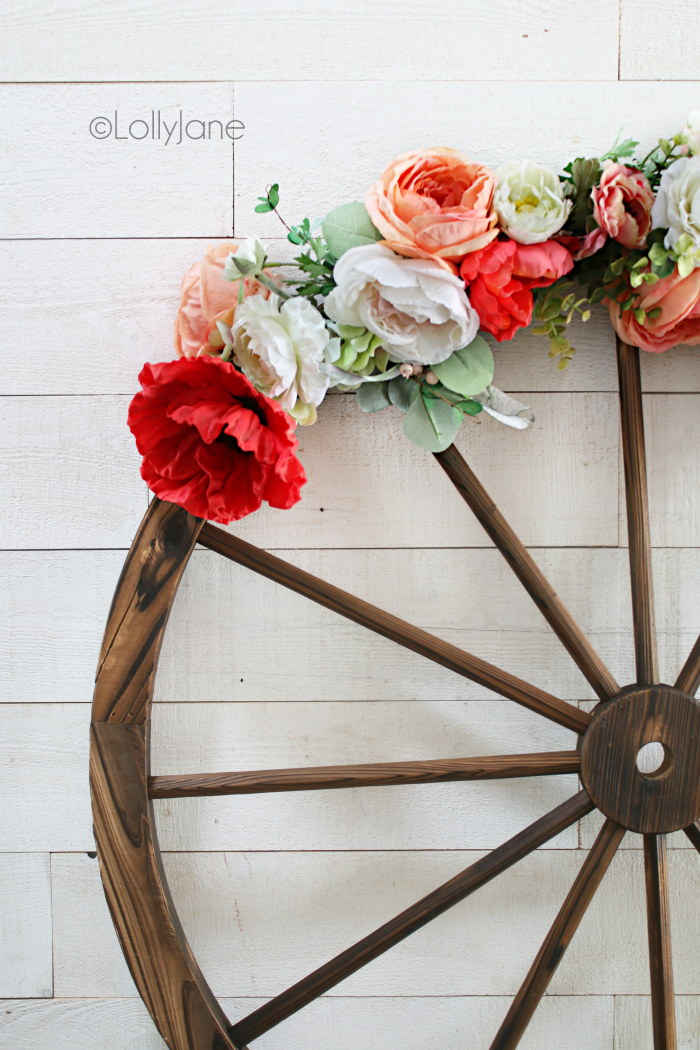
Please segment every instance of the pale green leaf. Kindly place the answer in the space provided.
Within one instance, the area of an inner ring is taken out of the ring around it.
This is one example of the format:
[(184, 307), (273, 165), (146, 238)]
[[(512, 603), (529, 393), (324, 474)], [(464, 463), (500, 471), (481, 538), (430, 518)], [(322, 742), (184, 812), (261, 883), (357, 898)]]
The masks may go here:
[(479, 393), (490, 385), (494, 372), (494, 363), (490, 347), (481, 336), (476, 336), (469, 346), (456, 351), (443, 363), (431, 367), (444, 386), (466, 397)]
[(374, 413), (391, 406), (391, 403), (387, 390), (388, 383), (368, 383), (360, 385), (357, 391), (356, 398), (359, 407), (366, 413)]
[(427, 409), (422, 396), (416, 396), (405, 417), (403, 429), (404, 433), (413, 443), (430, 452), (444, 451), (455, 439), (462, 423), (462, 412), (439, 399), (429, 399), (430, 410)]
[(381, 239), (381, 235), (372, 223), (363, 203), (355, 202), (336, 207), (326, 215), (322, 225), (322, 233), (330, 251), (336, 258), (340, 258), (350, 248), (371, 244)]

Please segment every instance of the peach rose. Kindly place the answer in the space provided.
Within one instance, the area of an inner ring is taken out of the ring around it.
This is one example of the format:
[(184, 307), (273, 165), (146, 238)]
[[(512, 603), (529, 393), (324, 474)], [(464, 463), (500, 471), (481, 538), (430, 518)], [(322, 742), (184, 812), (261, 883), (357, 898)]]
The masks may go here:
[(636, 169), (607, 161), (598, 186), (592, 189), (591, 194), (594, 204), (594, 217), (599, 226), (607, 235), (628, 248), (643, 248), (651, 226), (651, 211), (655, 201), (654, 193), (645, 175)]
[[(238, 251), (238, 245), (232, 242), (224, 242), (214, 247), (208, 244), (203, 262), (193, 264), (183, 279), (181, 287), (181, 303), (174, 323), (174, 343), (178, 357), (193, 357), (202, 354), (216, 354), (216, 350), (208, 341), (209, 333), (216, 329), (216, 320), (224, 320), (230, 327), (238, 300), (239, 281), (229, 281), (223, 278), (224, 265), (228, 256)], [(269, 297), (269, 291), (253, 278), (244, 280), (244, 295), (261, 294), (265, 298)]]
[(391, 163), (367, 194), (365, 206), (373, 223), (385, 239), (381, 242), (403, 256), (437, 259), (445, 268), (454, 269), (450, 264), (458, 262), (468, 254), (484, 247), (497, 237), (497, 216), (492, 206), (496, 177), (488, 167), (473, 163), (461, 152), (447, 148), (434, 148), (403, 154)]
[(654, 320), (647, 317), (642, 325), (637, 321), (633, 309), (620, 314), (619, 304), (608, 300), (611, 321), (618, 335), (627, 343), (638, 346), (645, 351), (659, 353), (679, 344), (694, 345), (700, 344), (700, 269), (696, 269), (688, 276), (682, 279), (677, 271), (653, 285), (643, 284), (635, 300), (635, 307), (650, 310), (660, 308), (661, 312)]

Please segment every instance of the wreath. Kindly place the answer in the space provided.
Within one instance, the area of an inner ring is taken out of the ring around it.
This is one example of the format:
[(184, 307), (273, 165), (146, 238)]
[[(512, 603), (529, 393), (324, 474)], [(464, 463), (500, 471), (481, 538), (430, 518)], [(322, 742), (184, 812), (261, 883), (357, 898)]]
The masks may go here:
[(299, 253), (292, 262), (273, 260), (257, 238), (211, 246), (185, 276), (175, 326), (176, 361), (145, 365), (139, 377), (142, 388), (130, 404), (129, 424), (143, 459), (141, 472), (152, 492), (199, 517), (226, 524), (258, 509), (263, 501), (285, 510), (299, 501), (306, 476), (297, 453), (296, 427), (312, 425), (329, 388), (355, 393), (358, 406), (370, 414), (393, 406), (404, 413), (403, 433), (418, 446), (433, 452), (445, 451), (455, 439), (466, 416), (478, 423), (483, 414), (522, 430), (534, 420), (532, 411), (493, 386), (494, 360), (483, 331), (502, 343), (535, 321), (534, 331), (549, 338), (550, 356), (566, 369), (575, 354), (565, 332), (575, 315), (588, 321), (592, 304), (606, 302), (613, 327), (625, 343), (658, 353), (678, 344), (700, 344), (700, 111), (695, 111), (683, 131), (661, 141), (644, 158), (634, 159), (638, 141), (619, 139), (602, 157), (573, 159), (560, 173), (530, 161), (506, 163), (494, 170), (449, 147), (407, 152), (390, 163), (361, 202), (344, 203), (317, 221), (288, 226), (279, 214), (279, 184), (273, 184), (260, 199), (255, 211), (277, 213)]

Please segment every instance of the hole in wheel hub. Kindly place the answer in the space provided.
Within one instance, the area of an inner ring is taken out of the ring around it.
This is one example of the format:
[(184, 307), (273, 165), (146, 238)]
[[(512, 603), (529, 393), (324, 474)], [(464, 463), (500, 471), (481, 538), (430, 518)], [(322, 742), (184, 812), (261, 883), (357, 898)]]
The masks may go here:
[(644, 833), (666, 833), (690, 826), (700, 815), (700, 703), (688, 695), (668, 686), (641, 688), (633, 686), (597, 708), (581, 745), (581, 778), (594, 803), (604, 814), (631, 830)]

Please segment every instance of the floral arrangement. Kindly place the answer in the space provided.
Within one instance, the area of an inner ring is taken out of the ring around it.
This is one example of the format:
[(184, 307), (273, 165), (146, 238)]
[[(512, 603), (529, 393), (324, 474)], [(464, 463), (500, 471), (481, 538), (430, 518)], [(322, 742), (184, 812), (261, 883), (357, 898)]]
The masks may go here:
[[(560, 172), (530, 161), (505, 163), (495, 171), (448, 147), (407, 152), (390, 163), (360, 202), (342, 204), (319, 220), (285, 227), (299, 253), (292, 263), (272, 260), (256, 238), (209, 247), (203, 261), (192, 266), (183, 281), (181, 303), (175, 322), (176, 361), (144, 367), (128, 419), (143, 459), (142, 475), (154, 493), (201, 517), (225, 523), (252, 513), (263, 502), (286, 509), (298, 501), (305, 478), (294, 428), (313, 424), (328, 388), (355, 392), (358, 407), (369, 414), (392, 406), (404, 413), (404, 434), (418, 446), (437, 453), (451, 445), (467, 415), (477, 422), (482, 412), (511, 427), (526, 428), (533, 419), (531, 411), (493, 386), (494, 361), (483, 331), (502, 343), (535, 320), (561, 370), (575, 354), (565, 332), (574, 315), (587, 321), (592, 303), (606, 302), (614, 329), (624, 341), (655, 353), (680, 343), (700, 344), (700, 111), (696, 111), (683, 130), (635, 161), (636, 140), (619, 141), (601, 158), (576, 158)], [(255, 211), (279, 213), (279, 185), (274, 183), (260, 199)]]

